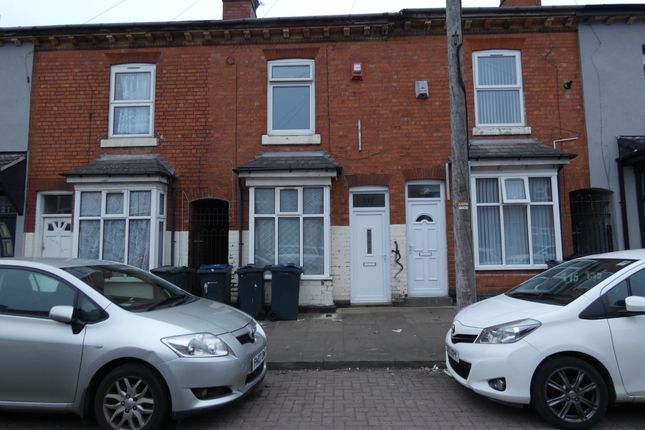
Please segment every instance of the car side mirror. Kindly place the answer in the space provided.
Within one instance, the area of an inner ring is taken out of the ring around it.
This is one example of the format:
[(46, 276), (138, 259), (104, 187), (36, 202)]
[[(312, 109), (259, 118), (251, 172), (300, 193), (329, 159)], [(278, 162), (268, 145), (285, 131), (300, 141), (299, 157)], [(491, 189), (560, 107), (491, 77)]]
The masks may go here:
[(74, 307), (65, 305), (59, 305), (51, 308), (49, 314), (49, 318), (55, 321), (67, 324), (71, 323), (74, 319)]
[(625, 311), (630, 315), (645, 315), (645, 297), (637, 296), (630, 296), (625, 299)]

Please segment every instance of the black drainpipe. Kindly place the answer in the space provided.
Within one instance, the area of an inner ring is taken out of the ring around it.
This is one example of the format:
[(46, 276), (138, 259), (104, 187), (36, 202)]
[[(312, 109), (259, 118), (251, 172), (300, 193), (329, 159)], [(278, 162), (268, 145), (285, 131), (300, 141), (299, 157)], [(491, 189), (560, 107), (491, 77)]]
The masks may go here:
[(622, 162), (619, 158), (618, 163), (619, 175), (620, 201), (621, 213), (622, 225), (622, 229), (624, 245), (624, 249), (630, 249), (629, 242), (629, 238), (627, 222), (626, 199), (625, 193), (624, 172), (624, 167)]
[(176, 197), (177, 193), (176, 186), (176, 182), (174, 178), (171, 178), (172, 207), (173, 207), (172, 223), (171, 232), (171, 259), (170, 264), (174, 266), (175, 264), (175, 247), (176, 241), (175, 237), (176, 225), (176, 217), (177, 201)]
[(243, 203), (242, 180), (241, 178), (238, 178), (238, 240), (238, 267), (242, 267), (243, 245), (243, 240), (242, 236), (243, 232), (243, 213), (244, 207)]

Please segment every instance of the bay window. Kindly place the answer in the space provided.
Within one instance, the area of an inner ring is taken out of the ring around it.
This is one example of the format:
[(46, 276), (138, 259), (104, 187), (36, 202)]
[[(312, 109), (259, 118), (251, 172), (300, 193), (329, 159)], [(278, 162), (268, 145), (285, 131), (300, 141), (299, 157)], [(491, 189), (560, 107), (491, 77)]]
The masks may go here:
[(544, 265), (547, 261), (559, 258), (561, 253), (556, 175), (539, 176), (509, 175), (507, 176), (477, 176), (473, 178), (474, 226), (476, 265), (480, 268)]
[(251, 188), (250, 226), (251, 242), (251, 259), (256, 265), (293, 264), (303, 267), (303, 276), (325, 276), (329, 273), (328, 252), (329, 208), (329, 187), (261, 187)]
[(146, 270), (162, 265), (163, 235), (165, 228), (165, 195), (160, 189), (76, 189), (75, 229), (77, 233), (76, 246), (78, 258), (110, 260), (129, 264)]

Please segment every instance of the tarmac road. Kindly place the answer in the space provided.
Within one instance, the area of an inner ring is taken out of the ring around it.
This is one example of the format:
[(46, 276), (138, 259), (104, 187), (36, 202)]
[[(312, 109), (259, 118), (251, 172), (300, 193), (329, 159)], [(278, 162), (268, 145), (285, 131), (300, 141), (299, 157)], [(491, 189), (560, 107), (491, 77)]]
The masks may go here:
[[(249, 429), (310, 430), (319, 429), (350, 430), (385, 429), (517, 430), (550, 429), (529, 409), (501, 405), (483, 398), (463, 388), (441, 371), (427, 368), (358, 369), (354, 368), (331, 370), (271, 370), (260, 389), (243, 401), (221, 410), (209, 412), (170, 424), (169, 429)], [(0, 429), (94, 429), (92, 422), (83, 423), (80, 418), (71, 415), (33, 414), (0, 412)], [(642, 429), (645, 422), (645, 407), (641, 403), (612, 408), (596, 430), (631, 430)]]

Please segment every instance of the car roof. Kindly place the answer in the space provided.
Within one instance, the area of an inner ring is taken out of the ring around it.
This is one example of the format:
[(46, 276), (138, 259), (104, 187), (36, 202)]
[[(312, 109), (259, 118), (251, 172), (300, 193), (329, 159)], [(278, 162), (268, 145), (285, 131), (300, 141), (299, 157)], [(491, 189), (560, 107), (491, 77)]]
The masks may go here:
[(98, 260), (74, 258), (49, 258), (37, 257), (33, 258), (23, 257), (5, 258), (0, 259), (0, 264), (10, 264), (12, 262), (36, 263), (58, 268), (78, 267), (85, 266), (107, 265), (122, 264), (121, 263), (103, 260)]
[(610, 252), (591, 255), (583, 256), (579, 258), (591, 258), (614, 259), (624, 259), (641, 260), (645, 260), (645, 249), (633, 249), (631, 250), (626, 250)]

